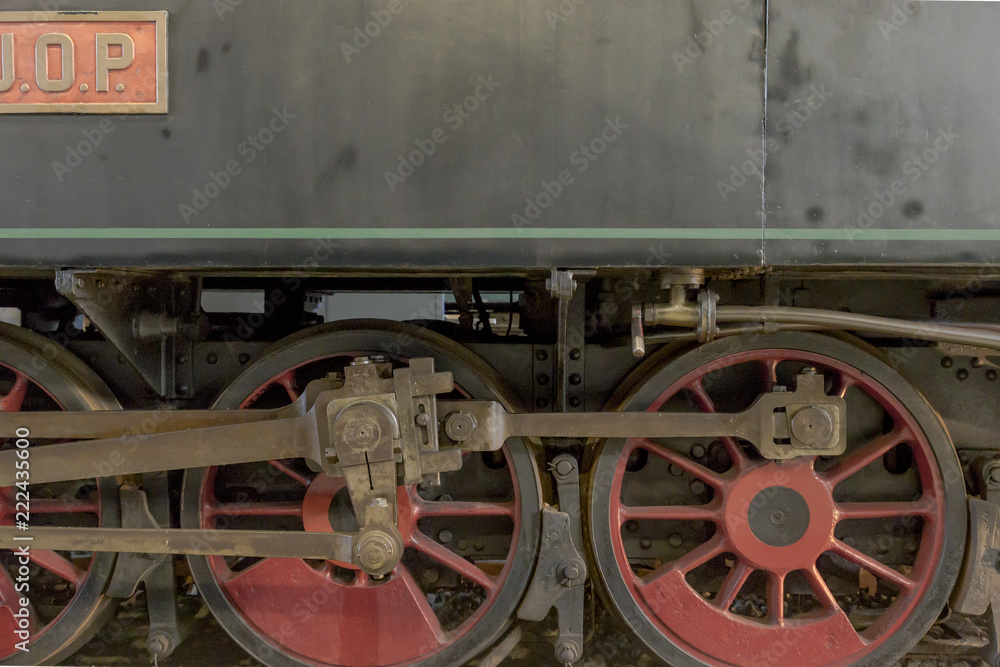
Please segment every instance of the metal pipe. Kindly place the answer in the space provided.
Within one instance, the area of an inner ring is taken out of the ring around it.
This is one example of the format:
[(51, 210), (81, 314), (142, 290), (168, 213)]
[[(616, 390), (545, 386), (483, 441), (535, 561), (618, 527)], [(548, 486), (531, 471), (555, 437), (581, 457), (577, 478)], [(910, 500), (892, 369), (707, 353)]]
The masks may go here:
[(773, 324), (786, 324), (807, 325), (827, 329), (856, 330), (902, 336), (908, 338), (992, 348), (1000, 350), (1000, 333), (986, 329), (940, 324), (933, 322), (914, 322), (896, 319), (826, 310), (791, 307), (771, 307), (724, 306), (717, 308), (716, 316), (717, 322), (757, 322)]
[[(720, 328), (716, 333), (715, 338), (743, 335), (774, 333), (781, 331), (817, 331), (825, 328), (812, 325), (788, 324), (774, 324), (770, 323), (758, 324), (752, 323)], [(645, 343), (693, 342), (698, 340), (698, 334), (692, 331), (676, 331), (648, 334), (644, 336)]]

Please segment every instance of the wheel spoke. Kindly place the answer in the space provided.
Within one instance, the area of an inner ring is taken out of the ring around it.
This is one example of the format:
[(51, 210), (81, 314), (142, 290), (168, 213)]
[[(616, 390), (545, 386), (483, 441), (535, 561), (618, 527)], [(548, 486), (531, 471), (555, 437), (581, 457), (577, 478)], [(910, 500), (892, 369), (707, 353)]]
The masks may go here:
[(82, 513), (89, 513), (96, 514), (100, 512), (99, 503), (95, 500), (73, 500), (51, 499), (37, 499), (33, 498), (31, 502), (31, 509), (32, 513), (45, 514)]
[(761, 375), (763, 383), (763, 388), (765, 392), (772, 392), (777, 383), (777, 367), (780, 362), (779, 359), (768, 358), (759, 361)]
[(513, 517), (514, 509), (514, 503), (469, 502), (451, 501), (426, 501), (420, 500), (414, 504), (414, 513), (417, 518), (432, 517), (495, 517), (502, 516)]
[(620, 524), (630, 520), (683, 521), (705, 521), (719, 523), (723, 521), (717, 506), (713, 504), (698, 506), (622, 506), (620, 510)]
[(857, 381), (852, 377), (841, 371), (833, 390), (833, 395), (842, 398), (844, 398), (850, 387), (857, 385)]
[(916, 583), (901, 573), (860, 551), (849, 546), (840, 540), (835, 540), (833, 546), (835, 553), (855, 564), (877, 577), (893, 584), (903, 592), (910, 593), (914, 588)]
[(911, 438), (912, 434), (908, 428), (903, 427), (894, 429), (889, 433), (876, 438), (839, 461), (825, 473), (825, 477), (833, 487), (850, 477), (876, 460), (895, 447)]
[(907, 502), (861, 502), (839, 503), (837, 507), (838, 521), (857, 519), (867, 519), (901, 517), (912, 517), (916, 516), (927, 517), (934, 515), (937, 504), (933, 499), (922, 499), (917, 501)]
[(636, 446), (644, 449), (682, 470), (718, 489), (722, 489), (723, 481), (716, 473), (681, 454), (665, 447), (648, 439), (641, 439)]
[(277, 460), (267, 461), (271, 466), (280, 471), (303, 486), (308, 487), (311, 481), (309, 478), (297, 472), (281, 461)]
[[(14, 582), (9, 573), (5, 567), (0, 567), (0, 598), (4, 606), (10, 607), (12, 611), (20, 608), (20, 599), (24, 596), (16, 590)], [(38, 618), (33, 607), (29, 601), (28, 610), (30, 626), (29, 630), (32, 636), (36, 633), (38, 626)]]
[(839, 610), (839, 606), (836, 601), (830, 589), (816, 567), (802, 571), (806, 579), (816, 596), (819, 602), (824, 609), (832, 610), (836, 609)]
[(29, 558), (34, 563), (54, 574), (64, 580), (79, 586), (85, 577), (86, 573), (60, 554), (54, 551), (31, 549)]
[(490, 593), (494, 591), (497, 585), (496, 581), (473, 563), (431, 539), (415, 531), (410, 540), (409, 545), (461, 576), (475, 583)]
[(281, 385), (285, 390), (292, 402), (296, 401), (300, 395), (300, 392), (297, 386), (295, 375), (295, 369), (291, 369), (274, 380), (274, 382)]
[(302, 502), (274, 502), (272, 503), (233, 503), (205, 504), (203, 511), (205, 517), (224, 516), (287, 516), (302, 517)]
[(784, 625), (784, 589), (785, 575), (777, 572), (768, 572), (768, 579), (767, 601), (768, 605), (768, 619), (771, 624), (780, 625)]
[(16, 375), (15, 382), (7, 394), (0, 399), (0, 412), (16, 412), (20, 410), (23, 404), (26, 394), (31, 382), (27, 375), (15, 370)]
[(737, 558), (736, 562), (726, 577), (721, 588), (713, 599), (713, 603), (723, 610), (728, 610), (736, 598), (749, 576), (754, 570), (751, 566), (741, 559)]
[(423, 619), (428, 629), (432, 631), (435, 639), (439, 645), (445, 643), (447, 639), (439, 620), (427, 600), (416, 581), (406, 566), (398, 564), (392, 575), (399, 578), (404, 584), (405, 588), (413, 602), (414, 611)]
[(656, 580), (673, 571), (678, 571), (685, 574), (723, 553), (727, 544), (726, 539), (717, 533), (710, 539), (672, 562), (663, 564), (651, 573), (642, 578), (644, 585), (654, 584)]
[[(687, 389), (692, 392), (700, 409), (704, 412), (711, 413), (716, 413), (717, 411), (715, 403), (705, 389), (701, 377), (699, 377), (686, 386)], [(745, 468), (750, 461), (741, 448), (735, 438), (726, 436), (719, 438), (723, 443), (733, 463), (734, 469), (739, 470)]]

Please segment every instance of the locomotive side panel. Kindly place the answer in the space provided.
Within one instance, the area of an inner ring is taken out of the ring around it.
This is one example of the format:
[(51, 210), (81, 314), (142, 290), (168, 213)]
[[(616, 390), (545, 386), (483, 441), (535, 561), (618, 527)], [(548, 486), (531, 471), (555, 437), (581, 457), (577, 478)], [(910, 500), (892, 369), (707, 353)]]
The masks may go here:
[[(161, 117), (118, 117), (88, 158), (69, 156), (99, 126), (99, 116), (8, 116), (0, 126), (4, 149), (0, 196), (5, 204), (3, 261), (10, 264), (274, 266), (316, 261), (330, 266), (547, 266), (555, 264), (628, 265), (683, 263), (733, 265), (760, 264), (760, 169), (740, 166), (759, 144), (763, 110), (763, 4), (749, 0), (712, 0), (684, 6), (652, 0), (630, 3), (500, 3), (472, 0), (427, 3), (256, 2), (226, 4), (162, 2), (169, 11), (171, 112)], [(742, 185), (720, 197), (716, 180), (733, 170)], [(79, 9), (115, 9), (106, 1), (79, 2)], [(37, 227), (71, 229), (72, 233), (38, 232)], [(154, 2), (140, 2), (128, 9), (153, 9)]]
[(769, 39), (766, 260), (768, 264), (849, 263), (947, 263), (996, 264), (1000, 253), (1000, 203), (992, 166), (1000, 149), (1000, 87), (996, 79), (1000, 56), (993, 44), (1000, 24), (1000, 6), (986, 2), (851, 2), (779, 0), (770, 4)]

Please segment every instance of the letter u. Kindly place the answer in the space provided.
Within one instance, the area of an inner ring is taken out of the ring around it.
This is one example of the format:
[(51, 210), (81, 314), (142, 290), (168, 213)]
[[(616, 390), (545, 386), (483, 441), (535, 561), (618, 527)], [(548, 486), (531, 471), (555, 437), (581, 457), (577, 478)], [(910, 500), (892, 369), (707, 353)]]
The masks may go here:
[(0, 36), (0, 93), (7, 92), (13, 86), (14, 80), (14, 65), (13, 34), (4, 34)]

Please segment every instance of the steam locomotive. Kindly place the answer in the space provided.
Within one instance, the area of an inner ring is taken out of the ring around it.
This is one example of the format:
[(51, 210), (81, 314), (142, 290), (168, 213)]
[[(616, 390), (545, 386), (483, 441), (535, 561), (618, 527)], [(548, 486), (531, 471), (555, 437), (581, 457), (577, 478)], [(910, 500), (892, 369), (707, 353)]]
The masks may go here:
[[(113, 659), (219, 663), (210, 642), (186, 630), (207, 615), (249, 659), (271, 666), (515, 665), (534, 632), (534, 664), (601, 664), (872, 666), (914, 659), (1000, 665), (996, 601), (1000, 595), (1000, 453), (996, 418), (1000, 361), (1000, 158), (999, 10), (993, 2), (890, 0), (541, 0), (525, 3), (491, 0), (8, 0), (0, 10), (0, 578), (0, 664), (46, 664)], [(132, 622), (142, 649), (111, 647), (105, 630), (139, 605)], [(621, 634), (630, 647), (612, 655), (610, 639)]]

